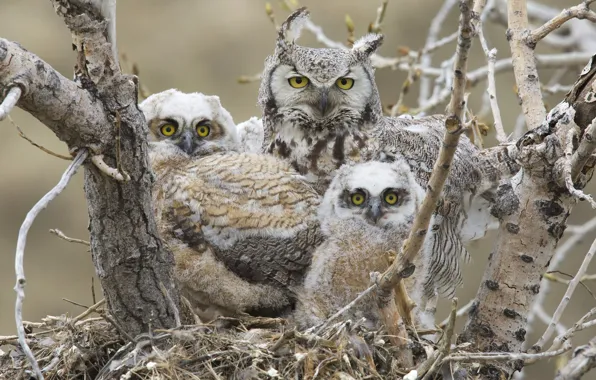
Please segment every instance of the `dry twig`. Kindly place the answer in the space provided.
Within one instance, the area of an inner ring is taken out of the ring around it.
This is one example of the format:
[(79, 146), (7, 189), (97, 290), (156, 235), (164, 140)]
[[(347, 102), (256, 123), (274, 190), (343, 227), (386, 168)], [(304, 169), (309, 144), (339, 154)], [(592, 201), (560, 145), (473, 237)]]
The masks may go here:
[(535, 45), (539, 41), (546, 37), (549, 34), (562, 26), (566, 22), (573, 18), (582, 19), (587, 19), (592, 22), (596, 22), (596, 13), (590, 10), (589, 5), (595, 0), (586, 0), (580, 4), (568, 9), (564, 9), (561, 13), (550, 20), (543, 25), (531, 32), (527, 39), (527, 43)]
[(17, 130), (19, 134), (19, 136), (29, 142), (30, 144), (46, 153), (61, 159), (68, 160), (72, 160), (73, 158), (69, 156), (59, 154), (52, 151), (36, 143), (24, 134), (24, 133), (21, 129), (14, 121), (10, 116), (11, 115), (7, 115), (7, 117), (10, 122)]
[(55, 198), (61, 193), (87, 157), (88, 153), (87, 149), (81, 149), (74, 160), (69, 166), (62, 176), (58, 184), (36, 203), (28, 213), (19, 231), (15, 260), (16, 284), (14, 289), (17, 293), (17, 298), (15, 306), (15, 317), (19, 343), (26, 355), (38, 379), (43, 380), (43, 375), (33, 354), (27, 343), (22, 318), (22, 307), (25, 295), (24, 289), (26, 284), (23, 265), (25, 245), (29, 229), (39, 213)]
[(65, 235), (61, 230), (57, 229), (50, 229), (49, 232), (59, 237), (60, 238), (69, 242), (90, 246), (90, 242), (89, 242), (85, 240), (75, 238), (71, 238)]

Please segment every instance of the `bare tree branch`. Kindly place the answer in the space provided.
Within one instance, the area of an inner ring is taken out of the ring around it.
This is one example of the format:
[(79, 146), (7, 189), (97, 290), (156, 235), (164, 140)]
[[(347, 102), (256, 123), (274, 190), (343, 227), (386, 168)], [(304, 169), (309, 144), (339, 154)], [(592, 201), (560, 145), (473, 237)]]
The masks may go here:
[(62, 176), (58, 184), (36, 203), (28, 213), (19, 231), (15, 259), (16, 284), (14, 289), (17, 293), (17, 297), (15, 307), (15, 317), (19, 344), (20, 344), (36, 375), (39, 380), (43, 380), (44, 377), (34, 356), (26, 341), (25, 332), (22, 319), (22, 308), (25, 295), (24, 289), (26, 284), (23, 264), (26, 241), (29, 229), (39, 213), (49, 205), (49, 203), (61, 193), (88, 156), (88, 151), (82, 148)]
[(587, 19), (592, 22), (596, 22), (596, 13), (590, 10), (589, 5), (595, 0), (588, 0), (583, 2), (583, 3), (568, 9), (564, 9), (561, 13), (550, 20), (540, 27), (533, 31), (531, 33), (528, 37), (527, 42), (534, 45), (539, 41), (555, 30), (559, 28), (566, 22), (573, 18), (582, 19)]
[(0, 105), (0, 121), (4, 120), (8, 115), (14, 107), (18, 101), (22, 93), (21, 87), (16, 86), (10, 88), (4, 99)]
[(557, 373), (555, 380), (580, 380), (587, 372), (596, 367), (596, 338), (592, 338), (588, 344), (579, 347), (574, 350), (572, 359), (562, 368)]

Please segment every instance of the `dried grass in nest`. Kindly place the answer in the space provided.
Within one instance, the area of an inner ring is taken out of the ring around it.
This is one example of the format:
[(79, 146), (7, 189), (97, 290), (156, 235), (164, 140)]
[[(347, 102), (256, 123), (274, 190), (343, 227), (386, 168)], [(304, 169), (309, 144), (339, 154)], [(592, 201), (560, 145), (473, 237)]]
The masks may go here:
[[(401, 378), (405, 373), (397, 368), (392, 349), (387, 338), (377, 331), (367, 331), (361, 324), (348, 321), (335, 323), (316, 335), (291, 329), (284, 319), (246, 317), (239, 319), (223, 318), (210, 325), (187, 325), (171, 330), (156, 330), (151, 334), (140, 335), (131, 342), (122, 337), (113, 325), (100, 316), (78, 320), (64, 316), (56, 317), (49, 316), (40, 323), (28, 323), (28, 341), (47, 379), (273, 379), (354, 379)], [(0, 379), (29, 379), (30, 367), (17, 342), (15, 337), (0, 337)]]

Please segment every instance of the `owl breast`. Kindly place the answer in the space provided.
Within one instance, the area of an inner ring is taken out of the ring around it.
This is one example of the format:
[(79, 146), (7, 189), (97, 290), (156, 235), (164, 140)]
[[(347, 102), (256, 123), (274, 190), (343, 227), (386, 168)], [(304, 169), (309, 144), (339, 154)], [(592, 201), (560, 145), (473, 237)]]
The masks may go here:
[(290, 163), (295, 170), (305, 176), (319, 194), (323, 194), (327, 188), (336, 170), (345, 163), (353, 164), (370, 159), (366, 146), (367, 136), (362, 130), (353, 128), (336, 128), (332, 129), (316, 128), (315, 123), (298, 126), (290, 120), (281, 124), (267, 149), (268, 153), (285, 160)]

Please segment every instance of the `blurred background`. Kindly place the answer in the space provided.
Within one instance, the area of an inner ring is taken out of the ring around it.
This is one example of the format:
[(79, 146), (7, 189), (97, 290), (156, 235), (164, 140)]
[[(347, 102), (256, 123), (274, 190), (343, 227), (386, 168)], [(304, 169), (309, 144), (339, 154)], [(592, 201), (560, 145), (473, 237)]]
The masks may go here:
[[(139, 66), (141, 83), (152, 93), (172, 88), (188, 92), (196, 91), (218, 95), (237, 123), (260, 114), (256, 104), (258, 82), (238, 84), (241, 75), (253, 75), (261, 71), (264, 59), (274, 48), (275, 30), (265, 12), (265, 0), (176, 0), (128, 0), (118, 2), (117, 27), (119, 50)], [(78, 314), (82, 309), (62, 300), (68, 299), (87, 305), (92, 303), (91, 288), (94, 268), (86, 246), (68, 243), (49, 233), (49, 229), (58, 228), (71, 237), (88, 239), (88, 219), (80, 172), (64, 192), (37, 218), (29, 234), (25, 259), (27, 282), (24, 319), (35, 321), (47, 315)], [(19, 136), (15, 127), (7, 119), (0, 124), (3, 135), (0, 141), (0, 335), (14, 335), (14, 254), (19, 227), (28, 211), (59, 179), (68, 162), (51, 156), (35, 148)], [(0, 5), (0, 37), (16, 41), (42, 58), (67, 77), (72, 77), (74, 57), (70, 34), (47, 0), (1, 0)], [(382, 29), (386, 39), (379, 52), (384, 56), (396, 56), (399, 47), (406, 46), (416, 51), (424, 46), (430, 22), (443, 2), (439, 0), (390, 0)], [(375, 19), (379, 0), (305, 0), (301, 2), (310, 9), (313, 22), (321, 26), (331, 39), (345, 43), (348, 36), (344, 17), (349, 14), (354, 21), (356, 38), (367, 32), (368, 25)], [(461, 305), (474, 298), (495, 234), (469, 247), (473, 258), (465, 273), (465, 285), (458, 293)], [(512, 72), (508, 71), (497, 76), (497, 94), (506, 131), (511, 133), (520, 110), (515, 92)], [(18, 108), (12, 114), (13, 119), (31, 139), (53, 151), (65, 154), (68, 149), (48, 129)], [(395, 103), (407, 73), (386, 68), (377, 70), (377, 80), (384, 105)], [(561, 321), (569, 327), (596, 304), (595, 298), (584, 287), (579, 287)], [(574, 247), (560, 270), (574, 275), (596, 234), (592, 231)], [(488, 21), (485, 31), (490, 46), (498, 48), (498, 59), (510, 56), (504, 27)], [(573, 210), (570, 224), (579, 225), (596, 215), (584, 202)], [(555, 363), (542, 361), (527, 368), (529, 378), (552, 375)], [(552, 283), (545, 308), (550, 314), (558, 304), (566, 286)], [(470, 68), (474, 69), (487, 64), (477, 39), (473, 45)], [(433, 68), (453, 54), (456, 44), (451, 42), (433, 55)], [(471, 92), (471, 110), (478, 113), (486, 83), (482, 82)], [(454, 8), (443, 27), (440, 38), (457, 30), (458, 11)], [(405, 99), (405, 106), (416, 106), (418, 93), (416, 83)], [(577, 4), (579, 0), (550, 0), (543, 3), (563, 8)], [(572, 84), (584, 63), (563, 77), (561, 84)], [(309, 32), (305, 31), (299, 43), (310, 46), (320, 46)], [(527, 336), (533, 344), (546, 326), (538, 321), (533, 333)], [(289, 14), (273, 1), (273, 9), (279, 23)], [(579, 333), (573, 342), (585, 343), (595, 332), (587, 330)], [(540, 79), (545, 84), (553, 74), (554, 70), (540, 70)], [(544, 98), (549, 106), (555, 105), (564, 95), (560, 94)], [(437, 319), (442, 320), (448, 313), (443, 302)], [(486, 139), (486, 145), (494, 145), (494, 131)], [(99, 282), (95, 280), (96, 293), (101, 297)], [(549, 49), (539, 45), (538, 52), (548, 53)], [(596, 189), (594, 182), (587, 190), (594, 193)], [(443, 104), (433, 111), (443, 112)], [(589, 273), (596, 272), (593, 265)], [(459, 325), (466, 321), (460, 318)]]

